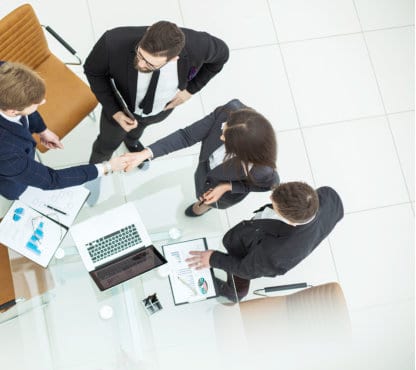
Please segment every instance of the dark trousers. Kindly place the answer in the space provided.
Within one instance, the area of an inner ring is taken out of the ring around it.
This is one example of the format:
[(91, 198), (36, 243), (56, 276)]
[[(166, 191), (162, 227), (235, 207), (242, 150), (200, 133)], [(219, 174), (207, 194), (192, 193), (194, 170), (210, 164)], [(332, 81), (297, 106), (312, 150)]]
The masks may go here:
[(173, 110), (166, 110), (168, 111), (163, 111), (154, 116), (144, 117), (135, 116), (138, 122), (138, 126), (134, 129), (128, 132), (127, 132), (113, 119), (110, 120), (104, 113), (101, 114), (100, 123), (100, 132), (96, 140), (93, 145), (89, 163), (99, 163), (110, 159), (113, 153), (123, 141), (128, 145), (132, 145), (139, 144), (139, 149), (144, 148), (138, 140), (142, 135), (147, 126), (163, 121)]
[(238, 302), (244, 298), (249, 292), (250, 280), (241, 278), (235, 275), (227, 273), (227, 279), (225, 282), (217, 278), (214, 279), (216, 284), (218, 294), (227, 298), (233, 302)]

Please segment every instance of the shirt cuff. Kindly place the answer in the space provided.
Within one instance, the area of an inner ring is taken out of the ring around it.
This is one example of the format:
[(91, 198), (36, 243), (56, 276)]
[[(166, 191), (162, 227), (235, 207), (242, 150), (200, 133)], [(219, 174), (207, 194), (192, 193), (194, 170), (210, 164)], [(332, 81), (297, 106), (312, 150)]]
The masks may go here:
[(105, 169), (103, 164), (99, 163), (101, 164), (95, 164), (96, 167), (98, 172), (98, 176), (96, 177), (102, 177), (104, 174)]
[(149, 161), (153, 159), (154, 155), (153, 152), (150, 147), (145, 147), (144, 149), (148, 150), (151, 156), (152, 157), (148, 158)]

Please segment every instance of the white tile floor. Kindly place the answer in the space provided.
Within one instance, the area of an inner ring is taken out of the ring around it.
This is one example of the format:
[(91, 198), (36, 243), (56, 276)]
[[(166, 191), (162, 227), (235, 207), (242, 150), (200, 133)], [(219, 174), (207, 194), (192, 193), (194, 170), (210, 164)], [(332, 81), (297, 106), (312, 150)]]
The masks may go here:
[[(148, 143), (209, 113), (213, 108), (235, 97), (263, 113), (271, 120), (277, 132), (279, 144), (278, 167), (283, 181), (304, 180), (315, 186), (332, 185), (344, 200), (346, 216), (327, 240), (306, 260), (285, 276), (277, 279), (259, 279), (252, 283), (255, 288), (282, 282), (306, 281), (316, 283), (338, 280), (344, 291), (350, 311), (354, 336), (368, 360), (365, 369), (392, 369), (409, 370), (414, 367), (414, 305), (414, 206), (415, 194), (414, 63), (414, 2), (409, 0), (212, 0), (208, 2), (185, 0), (155, 0), (150, 2), (81, 0), (66, 1), (38, 0), (31, 1), (42, 23), (49, 24), (74, 46), (83, 59), (104, 30), (121, 25), (145, 25), (160, 19), (168, 19), (186, 27), (207, 31), (225, 40), (231, 48), (231, 58), (221, 74), (189, 102), (175, 111), (166, 122), (148, 129), (143, 141)], [(87, 119), (64, 140), (67, 149), (59, 153), (48, 152), (43, 159), (51, 166), (60, 167), (87, 161), (92, 143), (98, 130), (98, 124)], [(244, 202), (227, 211), (229, 226), (236, 223), (267, 200), (267, 194), (251, 194)], [(176, 170), (192, 179), (192, 163), (198, 150), (193, 148), (168, 157), (184, 159)], [(153, 188), (149, 171), (149, 189), (176, 195), (175, 212), (180, 212), (183, 194), (193, 195), (193, 189), (171, 189)], [(3, 0), (0, 12), (0, 18), (24, 1)], [(140, 202), (140, 193), (129, 187), (127, 179), (122, 179), (127, 198)], [(51, 39), (50, 46), (63, 60), (70, 60), (71, 56)], [(170, 168), (168, 158), (154, 166)]]

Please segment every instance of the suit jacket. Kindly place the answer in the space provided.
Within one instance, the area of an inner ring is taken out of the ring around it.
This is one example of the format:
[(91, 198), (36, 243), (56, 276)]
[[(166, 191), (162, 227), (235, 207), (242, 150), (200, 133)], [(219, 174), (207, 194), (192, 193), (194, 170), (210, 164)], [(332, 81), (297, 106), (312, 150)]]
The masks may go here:
[(234, 158), (219, 165), (211, 170), (209, 167), (209, 157), (219, 147), (224, 144), (220, 139), (222, 132), (221, 126), (227, 119), (229, 112), (247, 107), (236, 99), (229, 102), (225, 105), (217, 108), (209, 115), (187, 127), (179, 130), (157, 141), (149, 146), (152, 151), (155, 158), (193, 145), (198, 142), (202, 142), (199, 158), (199, 164), (195, 174), (195, 184), (197, 197), (201, 196), (207, 190), (214, 187), (220, 183), (231, 182), (232, 188), (231, 194), (224, 194), (226, 204), (218, 208), (225, 208), (239, 201), (251, 191), (268, 191), (275, 184), (279, 181), (278, 174), (273, 168), (266, 166), (253, 166), (250, 173), (254, 181), (249, 182), (247, 177), (240, 162)]
[(11, 121), (9, 121), (0, 115), (0, 194), (10, 200), (18, 199), (19, 197), (29, 185), (43, 189), (57, 189), (81, 184), (97, 177), (98, 171), (94, 165), (83, 165), (60, 170), (54, 170), (34, 160), (35, 154), (36, 143), (32, 137), (31, 133), (38, 133), (44, 131), (46, 127), (43, 120), (37, 111), (28, 116), (29, 126), (29, 130)]
[[(251, 279), (264, 276), (271, 277), (284, 274), (294, 267), (310, 254), (332, 230), (344, 214), (342, 202), (338, 194), (331, 187), (322, 187), (317, 190), (320, 204), (318, 212), (312, 221), (304, 225), (292, 226), (278, 220), (264, 219), (242, 221), (226, 233), (223, 239), (223, 243), (229, 254), (216, 251), (210, 256), (210, 265), (246, 279)], [(262, 211), (264, 207), (256, 211)]]
[[(95, 45), (85, 62), (84, 70), (92, 90), (102, 105), (107, 118), (111, 119), (116, 112), (121, 110), (110, 84), (110, 78), (114, 79), (116, 85), (131, 111), (135, 112), (135, 106), (138, 72), (134, 67), (134, 60), (136, 53), (136, 47), (148, 27), (120, 27), (105, 32)], [(194, 94), (203, 88), (211, 78), (221, 71), (229, 56), (229, 49), (223, 41), (204, 32), (199, 32), (182, 27), (186, 40), (185, 47), (181, 52), (177, 63), (179, 84), (178, 88), (182, 90), (186, 88), (189, 93)]]

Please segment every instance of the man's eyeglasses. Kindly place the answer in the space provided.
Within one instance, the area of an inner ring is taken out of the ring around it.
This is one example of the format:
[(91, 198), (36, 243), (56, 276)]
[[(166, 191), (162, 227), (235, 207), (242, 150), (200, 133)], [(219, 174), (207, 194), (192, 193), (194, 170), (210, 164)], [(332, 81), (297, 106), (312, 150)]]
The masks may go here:
[(146, 64), (147, 68), (153, 71), (159, 69), (167, 63), (164, 63), (158, 66), (156, 66), (149, 62), (141, 53), (139, 49), (137, 49), (137, 60), (139, 61), (143, 60)]

